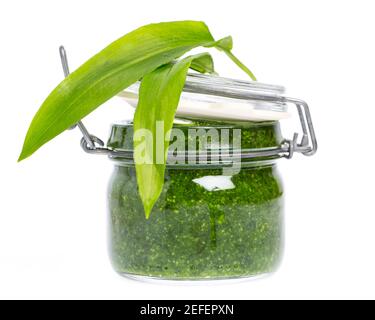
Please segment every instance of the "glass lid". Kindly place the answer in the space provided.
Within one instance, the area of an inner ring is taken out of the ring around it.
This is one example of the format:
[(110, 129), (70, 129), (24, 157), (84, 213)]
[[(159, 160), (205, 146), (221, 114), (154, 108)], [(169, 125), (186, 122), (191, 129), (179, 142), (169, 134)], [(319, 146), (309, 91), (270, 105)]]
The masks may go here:
[[(184, 118), (215, 120), (254, 121), (275, 121), (287, 118), (290, 116), (287, 105), (284, 103), (283, 96), (285, 89), (281, 86), (265, 84), (257, 82), (231, 79), (211, 75), (193, 74), (189, 74), (181, 97), (176, 116)], [(139, 81), (118, 95), (120, 97), (124, 99), (132, 106), (136, 108), (138, 101), (138, 95), (140, 83)]]
[[(233, 154), (228, 157), (232, 161), (232, 156), (241, 161), (250, 161), (274, 159), (284, 157), (290, 159), (296, 153), (300, 153), (306, 156), (311, 156), (315, 154), (318, 147), (309, 107), (304, 100), (284, 96), (284, 88), (279, 86), (247, 81), (197, 74), (189, 74), (183, 92), (176, 115), (179, 120), (186, 120), (175, 124), (183, 126), (188, 129), (197, 124), (197, 130), (206, 126), (208, 120), (213, 120), (219, 128), (215, 128), (220, 130), (233, 129), (240, 129), (245, 136), (241, 137), (241, 141), (250, 141), (251, 145), (241, 145), (239, 149), (236, 144), (223, 149)], [(103, 141), (87, 131), (81, 122), (82, 132), (84, 136), (81, 140), (81, 146), (87, 153), (107, 155), (112, 159), (118, 159), (133, 161), (132, 134), (127, 131), (132, 129), (132, 124), (113, 124), (112, 131), (107, 147)], [(278, 128), (279, 124), (278, 120), (290, 117), (287, 105), (294, 105), (300, 121), (300, 133), (295, 132), (292, 139), (283, 139)], [(135, 107), (137, 106), (140, 83), (138, 82), (118, 95)], [(177, 152), (177, 159), (196, 157), (196, 153), (187, 152)], [(209, 150), (212, 157), (217, 157), (217, 149), (211, 142)], [(255, 143), (261, 141), (262, 137), (271, 137), (271, 140), (265, 140), (261, 143)], [(253, 135), (256, 134), (260, 139), (250, 138), (246, 135)], [(221, 127), (223, 124), (230, 127), (225, 128)], [(211, 122), (208, 129), (213, 129)], [(261, 130), (272, 130), (267, 133)], [(226, 155), (222, 160), (227, 161)], [(242, 126), (240, 128), (232, 126)]]

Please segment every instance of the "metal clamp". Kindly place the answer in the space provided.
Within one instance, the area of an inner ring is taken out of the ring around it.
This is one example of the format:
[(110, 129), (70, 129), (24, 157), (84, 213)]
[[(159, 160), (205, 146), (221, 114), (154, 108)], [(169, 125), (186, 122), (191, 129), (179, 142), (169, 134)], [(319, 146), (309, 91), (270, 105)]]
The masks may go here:
[(283, 103), (290, 103), (295, 105), (297, 109), (299, 116), (301, 126), (302, 130), (302, 139), (298, 144), (298, 133), (294, 133), (294, 136), (292, 140), (286, 140), (285, 142), (288, 146), (288, 153), (284, 156), (290, 159), (293, 157), (294, 152), (301, 153), (306, 156), (311, 156), (315, 154), (318, 148), (318, 146), (314, 128), (310, 111), (308, 105), (305, 101), (298, 99), (293, 98), (283, 97)]
[[(318, 146), (311, 115), (308, 105), (305, 101), (298, 99), (286, 97), (281, 97), (272, 101), (276, 102), (280, 102), (288, 104), (292, 104), (296, 106), (298, 113), (302, 131), (302, 137), (300, 142), (298, 142), (299, 134), (295, 132), (292, 140), (284, 140), (279, 147), (271, 148), (247, 150), (236, 156), (242, 159), (252, 159), (268, 157), (284, 157), (290, 160), (296, 152), (310, 157), (316, 153)], [(71, 129), (78, 127), (82, 133), (81, 146), (86, 153), (92, 154), (105, 155), (111, 158), (121, 158), (129, 160), (133, 160), (133, 152), (124, 150), (115, 150), (107, 148), (102, 140), (91, 134), (80, 120), (77, 124), (70, 128)], [(59, 50), (65, 78), (69, 75), (69, 70), (67, 56), (65, 49), (62, 45)], [(261, 101), (265, 99), (254, 97), (252, 99)], [(187, 155), (186, 153), (179, 156), (185, 159)], [(268, 97), (267, 100), (271, 101), (273, 100)]]

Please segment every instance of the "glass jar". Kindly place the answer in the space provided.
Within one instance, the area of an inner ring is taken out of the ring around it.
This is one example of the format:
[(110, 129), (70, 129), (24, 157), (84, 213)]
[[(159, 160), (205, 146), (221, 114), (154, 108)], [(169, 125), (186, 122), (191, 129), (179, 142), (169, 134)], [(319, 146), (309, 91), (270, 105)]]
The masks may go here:
[[(283, 188), (274, 160), (250, 161), (241, 164), (241, 170), (230, 169), (224, 164), (207, 164), (167, 165), (164, 188), (161, 196), (155, 206), (149, 219), (146, 220), (141, 200), (138, 194), (135, 166), (124, 159), (116, 158), (114, 171), (109, 191), (110, 231), (110, 248), (113, 265), (116, 271), (126, 276), (147, 277), (176, 280), (194, 280), (236, 278), (254, 276), (274, 271), (281, 258), (283, 243)], [(234, 124), (207, 122), (203, 126), (192, 124), (184, 125), (187, 130), (204, 128), (208, 131), (213, 129), (241, 129), (242, 148), (260, 148), (280, 145), (281, 141), (280, 129), (277, 122)], [(126, 147), (126, 143), (132, 141), (132, 125), (113, 125), (111, 138), (108, 145), (117, 149)], [(181, 129), (183, 124), (174, 126)], [(232, 175), (230, 170), (236, 170)]]
[[(291, 158), (295, 152), (311, 156), (317, 151), (317, 144), (308, 106), (304, 101), (285, 97), (281, 87), (209, 76), (188, 76), (177, 115), (183, 122), (176, 121), (173, 129), (182, 134), (187, 152), (169, 152), (169, 158), (177, 158), (167, 163), (163, 191), (147, 220), (138, 191), (135, 166), (133, 159), (133, 127), (131, 123), (113, 124), (107, 147), (91, 147), (82, 138), (82, 146), (86, 152), (106, 154), (114, 161), (115, 167), (110, 184), (108, 199), (110, 217), (109, 222), (110, 253), (114, 269), (122, 275), (139, 279), (184, 280), (210, 280), (248, 278), (267, 274), (276, 270), (282, 258), (284, 226), (284, 193), (276, 162), (281, 158)], [(280, 128), (280, 120), (287, 116), (289, 104), (296, 105), (303, 133), (300, 143), (296, 133), (292, 140), (283, 139)], [(121, 95), (136, 106), (138, 84)], [(193, 153), (189, 148), (191, 141), (191, 132), (200, 132), (198, 140), (193, 143), (197, 147)], [(103, 145), (100, 140), (92, 136), (95, 142)]]

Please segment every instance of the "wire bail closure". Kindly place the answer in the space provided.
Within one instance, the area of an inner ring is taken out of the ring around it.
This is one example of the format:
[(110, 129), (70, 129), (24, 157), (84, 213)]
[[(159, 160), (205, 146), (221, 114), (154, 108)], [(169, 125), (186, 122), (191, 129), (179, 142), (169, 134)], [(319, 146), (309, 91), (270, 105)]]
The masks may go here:
[[(102, 147), (105, 145), (103, 141), (97, 137), (93, 135), (90, 134), (85, 126), (82, 121), (80, 121), (75, 125), (74, 125), (69, 129), (71, 130), (76, 129), (74, 128), (78, 127), (83, 135), (83, 137), (81, 140), (81, 145), (87, 153), (90, 149), (91, 150), (93, 151), (97, 149), (97, 144)], [(69, 68), (66, 51), (64, 47), (65, 46), (60, 46), (59, 51), (62, 65), (64, 74), (65, 78), (66, 77), (70, 74)]]
[[(310, 110), (307, 103), (303, 100), (292, 98), (282, 96), (278, 98), (274, 97), (267, 97), (249, 94), (246, 98), (258, 101), (280, 102), (288, 104), (292, 104), (297, 108), (302, 132), (302, 137), (299, 143), (299, 133), (294, 133), (292, 140), (284, 140), (279, 147), (259, 149), (247, 150), (238, 155), (240, 159), (253, 159), (273, 156), (277, 157), (291, 159), (296, 152), (310, 157), (316, 153), (318, 146)], [(133, 160), (133, 152), (131, 151), (109, 149), (101, 139), (89, 133), (82, 121), (80, 121), (69, 129), (72, 130), (78, 127), (83, 136), (80, 143), (81, 147), (85, 152), (90, 154), (105, 155), (111, 158), (121, 158)], [(60, 56), (65, 77), (70, 75), (66, 51), (62, 45), (59, 49)], [(179, 156), (184, 159), (187, 155), (185, 153)]]

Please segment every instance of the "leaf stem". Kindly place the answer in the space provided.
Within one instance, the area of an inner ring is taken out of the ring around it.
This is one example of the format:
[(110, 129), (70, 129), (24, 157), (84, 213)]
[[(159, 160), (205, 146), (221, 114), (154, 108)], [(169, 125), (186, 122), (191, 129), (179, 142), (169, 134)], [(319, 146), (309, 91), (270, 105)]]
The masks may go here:
[(255, 76), (250, 69), (245, 66), (231, 51), (227, 50), (223, 50), (228, 57), (240, 68), (246, 73), (250, 76), (253, 81), (257, 81), (256, 77)]

